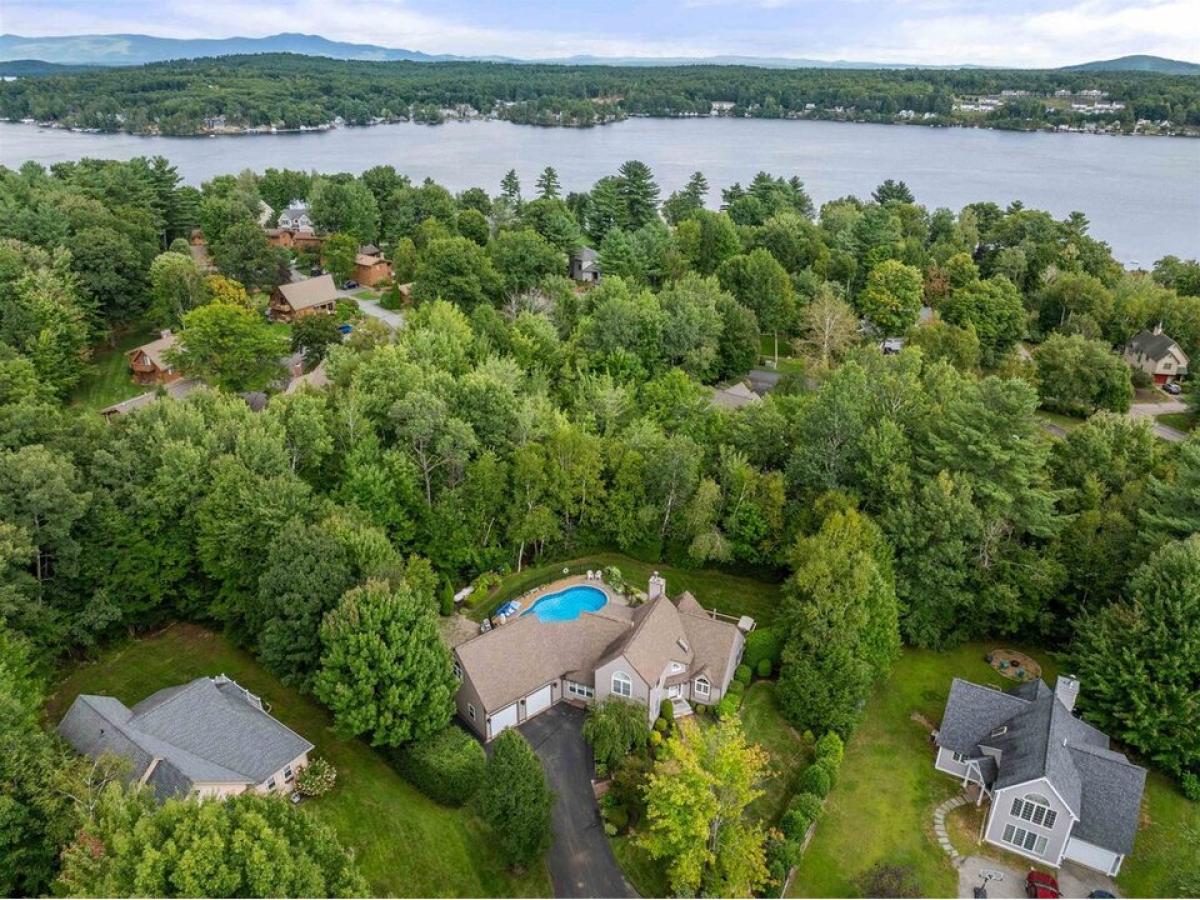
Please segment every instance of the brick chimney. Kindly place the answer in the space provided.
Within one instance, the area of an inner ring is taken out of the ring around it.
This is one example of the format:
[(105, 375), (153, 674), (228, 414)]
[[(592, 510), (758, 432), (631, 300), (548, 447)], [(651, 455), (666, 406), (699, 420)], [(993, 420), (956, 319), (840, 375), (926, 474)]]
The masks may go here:
[(1054, 689), (1056, 698), (1070, 711), (1074, 709), (1080, 686), (1079, 680), (1072, 676), (1060, 675), (1056, 680)]
[(649, 581), (647, 599), (651, 602), (661, 596), (666, 596), (666, 580), (656, 571), (652, 573)]

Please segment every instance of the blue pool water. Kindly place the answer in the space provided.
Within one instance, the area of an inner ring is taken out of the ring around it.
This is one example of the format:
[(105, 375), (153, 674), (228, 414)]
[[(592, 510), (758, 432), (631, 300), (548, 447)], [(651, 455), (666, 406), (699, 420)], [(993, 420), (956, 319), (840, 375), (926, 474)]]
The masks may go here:
[(544, 596), (538, 600), (523, 615), (536, 613), (539, 619), (545, 622), (575, 620), (584, 612), (595, 612), (604, 606), (607, 601), (606, 593), (597, 588), (588, 586), (572, 586), (562, 591)]

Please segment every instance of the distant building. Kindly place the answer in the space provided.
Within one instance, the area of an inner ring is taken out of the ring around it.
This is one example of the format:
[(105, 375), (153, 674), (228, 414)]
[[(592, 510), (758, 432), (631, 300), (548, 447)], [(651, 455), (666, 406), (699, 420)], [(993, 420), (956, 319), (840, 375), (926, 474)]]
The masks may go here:
[(277, 222), (279, 228), (285, 230), (311, 234), (315, 232), (309, 213), (308, 207), (298, 201), (293, 201), (292, 205), (282, 211), (279, 215)]
[(222, 674), (156, 692), (130, 709), (112, 696), (78, 695), (57, 730), (76, 751), (93, 758), (110, 753), (131, 763), (130, 781), (149, 786), (160, 799), (172, 797), (222, 798), (250, 791), (260, 793), (291, 792), (298, 772), (306, 765), (313, 745), (271, 716), (261, 699)]
[(1160, 323), (1151, 331), (1143, 331), (1133, 337), (1124, 348), (1124, 358), (1132, 368), (1146, 372), (1157, 386), (1178, 380), (1188, 372), (1189, 358), (1172, 338), (1164, 334)]
[(361, 285), (371, 287), (390, 280), (393, 274), (391, 264), (383, 257), (379, 248), (372, 245), (366, 245), (360, 248), (355, 260), (355, 269), (354, 280)]
[(573, 253), (570, 262), (570, 277), (578, 282), (591, 283), (599, 282), (601, 275), (598, 260), (598, 254), (593, 248), (585, 246)]
[(169, 330), (164, 330), (156, 340), (128, 351), (126, 354), (134, 381), (140, 384), (166, 384), (177, 380), (182, 376), (166, 358), (167, 352), (175, 348), (179, 337)]
[(713, 388), (712, 402), (714, 406), (729, 409), (738, 409), (761, 402), (761, 398), (743, 382), (739, 381), (725, 388)]
[(334, 315), (338, 292), (331, 275), (323, 275), (279, 286), (271, 297), (270, 306), (270, 316), (274, 321), (291, 322), (304, 315), (319, 314)]

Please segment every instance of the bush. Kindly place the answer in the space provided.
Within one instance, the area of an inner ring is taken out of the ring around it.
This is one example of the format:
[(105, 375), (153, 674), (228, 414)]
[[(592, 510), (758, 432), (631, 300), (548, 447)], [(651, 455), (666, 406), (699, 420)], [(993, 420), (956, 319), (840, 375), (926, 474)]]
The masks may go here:
[(759, 678), (764, 679), (770, 678), (774, 668), (772, 660), (768, 658), (759, 659), (756, 669), (756, 673)]
[(669, 727), (668, 722), (661, 716), (654, 721), (654, 731), (662, 734), (666, 734)]
[(812, 766), (822, 769), (827, 773), (831, 787), (836, 784), (838, 775), (841, 767), (831, 759), (818, 759)]
[(731, 693), (725, 695), (716, 705), (716, 715), (720, 718), (727, 718), (737, 714), (741, 704), (742, 698), (741, 693)]
[(660, 704), (660, 718), (668, 723), (668, 727), (674, 723), (674, 705), (670, 699), (664, 698)]
[(618, 805), (613, 805), (606, 809), (604, 815), (605, 820), (612, 825), (619, 831), (623, 830), (628, 826), (629, 816), (628, 810), (624, 806)]
[(752, 673), (751, 667), (745, 664), (741, 664), (736, 667), (734, 675), (734, 681), (744, 685), (748, 685), (751, 679)]
[(1187, 799), (1196, 802), (1200, 802), (1200, 776), (1192, 772), (1185, 772), (1181, 777), (1180, 783), (1182, 792)]
[(822, 799), (827, 796), (832, 786), (832, 780), (827, 769), (819, 764), (814, 764), (805, 769), (799, 778), (798, 785), (801, 791), (813, 794)]
[(805, 834), (814, 820), (805, 814), (802, 810), (790, 808), (784, 813), (780, 821), (780, 827), (784, 835), (790, 840), (802, 842)]
[(486, 762), (486, 756), (480, 744), (460, 727), (452, 724), (424, 740), (411, 743), (391, 752), (391, 758), (397, 771), (424, 794), (439, 803), (458, 806), (467, 802), (477, 791), (483, 779)]
[(835, 732), (828, 732), (819, 739), (814, 746), (816, 759), (827, 762), (831, 762), (839, 768), (844, 755), (844, 743), (841, 737)]
[(448, 578), (443, 579), (440, 596), (440, 614), (443, 616), (451, 616), (454, 612), (454, 590), (452, 585)]
[(768, 890), (767, 896), (778, 897), (789, 872), (801, 859), (800, 845), (795, 841), (772, 834), (765, 843), (766, 862), (772, 883)]
[(657, 731), (652, 731), (649, 736), (649, 743), (651, 747), (657, 747), (661, 745), (663, 741), (663, 737), (661, 733)]
[(726, 695), (735, 695), (740, 697), (745, 692), (745, 684), (735, 680), (731, 681), (726, 691)]
[(742, 663), (756, 671), (762, 659), (769, 659), (774, 670), (781, 661), (783, 637), (772, 627), (754, 629), (746, 638)]
[(297, 772), (295, 782), (297, 790), (304, 796), (315, 797), (323, 795), (333, 788), (336, 778), (336, 768), (322, 757), (315, 757), (309, 761), (307, 765)]
[(788, 810), (800, 812), (811, 821), (815, 821), (819, 819), (823, 811), (823, 804), (821, 798), (811, 793), (801, 792), (794, 797), (788, 806)]

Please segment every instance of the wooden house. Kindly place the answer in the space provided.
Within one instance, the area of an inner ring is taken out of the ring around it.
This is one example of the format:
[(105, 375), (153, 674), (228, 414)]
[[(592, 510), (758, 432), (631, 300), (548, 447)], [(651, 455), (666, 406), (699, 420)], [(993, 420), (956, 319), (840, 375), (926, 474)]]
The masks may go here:
[(164, 330), (158, 339), (128, 351), (127, 356), (134, 381), (140, 384), (167, 384), (177, 380), (182, 376), (166, 358), (167, 352), (176, 346), (178, 338), (169, 330)]
[(327, 274), (296, 282), (280, 285), (271, 297), (270, 306), (270, 316), (273, 321), (291, 322), (301, 316), (313, 314), (333, 315), (336, 310), (336, 303), (338, 292), (331, 276)]

